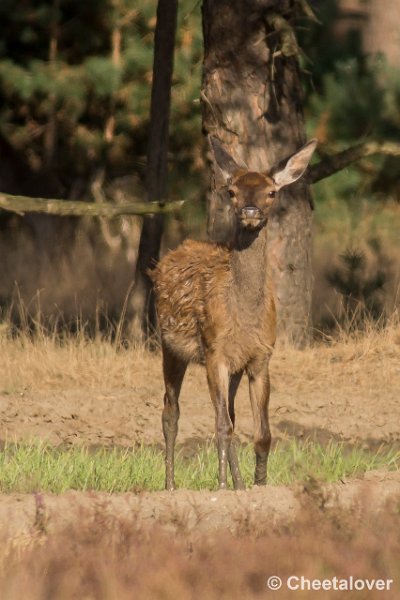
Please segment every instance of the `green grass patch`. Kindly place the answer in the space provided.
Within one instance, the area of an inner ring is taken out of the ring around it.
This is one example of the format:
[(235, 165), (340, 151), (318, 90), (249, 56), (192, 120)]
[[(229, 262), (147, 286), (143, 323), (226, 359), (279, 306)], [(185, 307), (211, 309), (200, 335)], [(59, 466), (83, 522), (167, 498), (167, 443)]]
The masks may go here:
[[(66, 449), (55, 448), (39, 442), (28, 444), (6, 444), (0, 455), (0, 491), (5, 493), (16, 492), (24, 493), (38, 491), (61, 493), (69, 489), (82, 490), (99, 490), (108, 492), (147, 491), (162, 490), (164, 485), (164, 459), (162, 450), (151, 446), (143, 446), (133, 449), (108, 448), (93, 450), (78, 447)], [(355, 447), (349, 448), (342, 443), (334, 442), (324, 445), (309, 440), (302, 442), (278, 443), (269, 456), (269, 483), (273, 485), (289, 485), (297, 481), (303, 481), (311, 477), (323, 482), (333, 482), (345, 477), (357, 476), (369, 470), (382, 468), (397, 471), (400, 467), (400, 451), (383, 449), (373, 452)], [(200, 448), (192, 457), (188, 458), (178, 451), (176, 459), (176, 480), (179, 487), (196, 490), (217, 488), (217, 454), (213, 443)], [(254, 454), (251, 444), (239, 447), (239, 457), (243, 475), (247, 486), (252, 486), (254, 470)]]

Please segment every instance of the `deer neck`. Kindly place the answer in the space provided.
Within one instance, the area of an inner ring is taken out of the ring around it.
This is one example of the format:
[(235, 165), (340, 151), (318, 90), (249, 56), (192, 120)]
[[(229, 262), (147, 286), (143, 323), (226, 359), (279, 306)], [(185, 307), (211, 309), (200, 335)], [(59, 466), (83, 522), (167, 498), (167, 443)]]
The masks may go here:
[(254, 319), (255, 314), (253, 311), (260, 309), (265, 302), (268, 292), (267, 259), (267, 228), (264, 227), (260, 230), (255, 232), (239, 231), (236, 236), (231, 252), (230, 258), (232, 277), (232, 298), (241, 312), (248, 314), (250, 318)]

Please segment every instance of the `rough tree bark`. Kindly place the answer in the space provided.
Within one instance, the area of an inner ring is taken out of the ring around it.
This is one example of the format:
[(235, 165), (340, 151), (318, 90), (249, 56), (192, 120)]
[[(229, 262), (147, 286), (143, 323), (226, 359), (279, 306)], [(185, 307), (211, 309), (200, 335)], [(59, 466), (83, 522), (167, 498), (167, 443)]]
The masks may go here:
[[(146, 176), (147, 196), (149, 201), (166, 200), (167, 174), (167, 158), (169, 123), (170, 101), (173, 61), (178, 4), (176, 0), (159, 0), (157, 10), (157, 20), (155, 32), (154, 51), (153, 77), (151, 101), (147, 172)], [(131, 326), (131, 332), (136, 339), (146, 336), (154, 330), (156, 321), (151, 282), (147, 274), (147, 270), (153, 267), (158, 260), (164, 223), (163, 214), (147, 216), (144, 218), (139, 247), (135, 278), (135, 286), (133, 291), (131, 304), (134, 315)]]
[[(232, 154), (247, 165), (248, 169), (266, 170), (298, 149), (305, 141), (301, 86), (293, 33), (284, 17), (290, 17), (294, 1), (252, 0), (233, 3), (228, 0), (203, 0), (204, 44), (205, 48), (202, 93), (204, 130), (221, 140)], [(279, 204), (268, 226), (269, 253), (275, 286), (279, 331), (298, 344), (306, 343), (310, 333), (310, 314), (312, 283), (312, 242), (311, 238), (312, 204), (308, 185), (304, 180), (280, 194)], [(226, 238), (231, 223), (226, 193), (219, 186), (218, 173), (209, 203), (209, 234), (212, 239)]]

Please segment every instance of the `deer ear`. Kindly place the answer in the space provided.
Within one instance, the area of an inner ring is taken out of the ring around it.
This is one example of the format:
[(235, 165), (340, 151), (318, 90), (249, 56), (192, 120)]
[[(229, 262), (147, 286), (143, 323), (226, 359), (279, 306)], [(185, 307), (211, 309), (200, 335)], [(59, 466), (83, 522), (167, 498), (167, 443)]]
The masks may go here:
[(239, 170), (240, 168), (236, 162), (231, 155), (227, 152), (216, 138), (210, 135), (209, 134), (208, 139), (209, 143), (214, 162), (219, 169), (226, 184), (229, 184), (232, 178), (233, 174)]
[(317, 145), (317, 139), (312, 139), (305, 144), (302, 148), (290, 157), (275, 167), (272, 171), (272, 176), (275, 182), (277, 190), (281, 189), (283, 187), (291, 184), (300, 178), (306, 170), (313, 153)]

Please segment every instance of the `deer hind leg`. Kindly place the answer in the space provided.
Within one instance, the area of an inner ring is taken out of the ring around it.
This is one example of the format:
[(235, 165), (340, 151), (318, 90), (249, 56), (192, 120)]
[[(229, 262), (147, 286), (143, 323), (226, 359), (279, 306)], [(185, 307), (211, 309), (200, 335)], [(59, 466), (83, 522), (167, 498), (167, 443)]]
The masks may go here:
[(255, 361), (247, 368), (249, 380), (250, 397), (254, 423), (254, 446), (256, 457), (255, 477), (254, 481), (256, 485), (266, 485), (267, 464), (271, 441), (268, 413), (270, 389), (269, 376), (269, 356), (261, 360)]
[(179, 410), (179, 396), (184, 375), (187, 367), (187, 363), (172, 353), (167, 347), (163, 346), (163, 370), (165, 386), (164, 405), (162, 416), (162, 425), (166, 448), (165, 459), (166, 475), (165, 484), (165, 488), (171, 491), (175, 489), (174, 468), (174, 457), (175, 443), (178, 430)]
[(208, 356), (206, 359), (206, 366), (208, 383), (211, 399), (215, 408), (216, 422), (216, 433), (218, 449), (219, 467), (219, 489), (227, 489), (227, 467), (230, 450), (233, 431), (233, 427), (228, 410), (228, 400), (229, 374), (227, 366), (222, 363), (218, 363), (214, 356)]
[[(235, 439), (232, 438), (228, 454), (228, 460), (234, 486), (235, 489), (246, 489), (242, 479), (235, 445)], [(235, 412), (234, 403), (236, 394), (243, 374), (243, 370), (232, 375), (230, 380), (228, 400), (229, 416), (232, 423), (233, 431), (235, 427)]]

